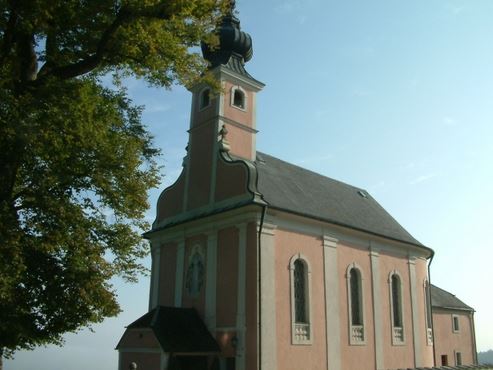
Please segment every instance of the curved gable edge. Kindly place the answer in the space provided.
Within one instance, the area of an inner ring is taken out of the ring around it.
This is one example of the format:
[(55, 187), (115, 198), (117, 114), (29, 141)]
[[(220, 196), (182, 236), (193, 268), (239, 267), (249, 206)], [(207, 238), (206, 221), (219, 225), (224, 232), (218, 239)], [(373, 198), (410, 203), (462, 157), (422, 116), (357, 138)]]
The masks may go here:
[[(185, 189), (185, 175), (187, 169), (183, 168), (181, 173), (177, 179), (174, 183), (163, 190), (160, 195), (157, 202), (156, 209), (156, 217), (152, 225), (152, 229), (156, 228), (163, 219), (171, 217), (176, 215), (182, 212), (183, 206), (183, 201)], [(173, 201), (175, 202), (170, 202), (174, 195), (177, 197)], [(169, 202), (171, 207), (167, 207)]]

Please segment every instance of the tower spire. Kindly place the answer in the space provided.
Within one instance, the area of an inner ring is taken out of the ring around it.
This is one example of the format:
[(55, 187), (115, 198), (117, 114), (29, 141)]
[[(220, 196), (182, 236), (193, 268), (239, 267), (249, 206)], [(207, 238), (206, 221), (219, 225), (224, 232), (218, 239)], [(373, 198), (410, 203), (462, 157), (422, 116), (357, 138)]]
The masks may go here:
[(210, 68), (212, 69), (221, 65), (228, 67), (240, 73), (250, 77), (244, 69), (244, 64), (252, 58), (253, 54), (252, 40), (249, 34), (241, 30), (240, 21), (236, 16), (236, 0), (230, 0), (228, 9), (215, 33), (219, 39), (219, 44), (213, 47), (203, 42), (201, 46), (204, 58), (210, 63)]

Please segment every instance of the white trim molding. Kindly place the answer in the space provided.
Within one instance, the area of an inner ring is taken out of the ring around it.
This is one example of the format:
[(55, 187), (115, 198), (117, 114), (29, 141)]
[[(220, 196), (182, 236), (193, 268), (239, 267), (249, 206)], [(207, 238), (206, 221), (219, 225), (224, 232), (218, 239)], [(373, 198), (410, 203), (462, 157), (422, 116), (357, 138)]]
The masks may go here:
[(183, 285), (184, 266), (185, 252), (185, 242), (184, 238), (178, 242), (177, 253), (176, 269), (175, 286), (175, 307), (182, 307)]
[(264, 221), (260, 237), (261, 241), (261, 245), (257, 245), (257, 248), (261, 247), (259, 252), (260, 256), (260, 265), (259, 267), (261, 275), (260, 285), (261, 287), (259, 301), (260, 299), (260, 315), (261, 319), (260, 323), (261, 343), (261, 362), (260, 367), (263, 369), (277, 369), (277, 342), (276, 329), (277, 325), (276, 302), (275, 265), (275, 233), (276, 225)]
[(151, 256), (152, 260), (150, 292), (149, 305), (149, 310), (151, 310), (157, 306), (158, 306), (159, 298), (160, 273), (160, 269), (161, 261), (160, 262), (161, 244), (156, 247), (151, 247)]
[(382, 319), (382, 309), (380, 283), (380, 264), (379, 257), (380, 255), (379, 250), (374, 248), (370, 244), (369, 255), (371, 263), (373, 306), (374, 335), (375, 349), (375, 361), (376, 369), (379, 370), (384, 369), (384, 356), (382, 334), (383, 336), (382, 327), (383, 326)]
[[(289, 264), (290, 277), (291, 317), (291, 335), (292, 339), (291, 343), (294, 345), (308, 345), (313, 343), (313, 332), (311, 323), (312, 319), (311, 288), (311, 266), (307, 257), (300, 253), (297, 253), (291, 257)], [(303, 283), (304, 289), (302, 293), (304, 296), (304, 306), (305, 320), (302, 322), (297, 322), (296, 318), (297, 314), (296, 309), (296, 302), (295, 293), (296, 289), (295, 284), (295, 272), (296, 268), (295, 264), (297, 261), (301, 261), (303, 268)]]
[[(405, 340), (406, 335), (405, 327), (403, 311), (404, 304), (403, 300), (402, 277), (400, 273), (396, 270), (392, 270), (389, 274), (388, 279), (389, 291), (390, 309), (391, 331), (392, 345), (396, 346), (399, 345), (405, 345), (406, 341)], [(395, 309), (394, 307), (395, 304), (393, 294), (393, 278), (396, 277), (397, 291), (398, 305)], [(398, 318), (395, 318), (394, 311), (396, 309), (399, 316)], [(396, 319), (401, 326), (395, 325)]]
[[(364, 279), (363, 277), (362, 268), (354, 262), (347, 266), (346, 273), (347, 294), (348, 306), (348, 327), (349, 345), (366, 345), (365, 312), (365, 304), (363, 284)], [(351, 271), (355, 271), (359, 287), (358, 296), (359, 302), (358, 307), (360, 319), (360, 324), (353, 324), (352, 310), (353, 310), (351, 278)]]
[(433, 321), (432, 315), (430, 299), (430, 288), (428, 280), (425, 278), (423, 282), (424, 305), (425, 323), (426, 340), (427, 346), (433, 346), (433, 336), (432, 319)]
[[(248, 107), (248, 95), (245, 89), (243, 89), (240, 85), (236, 85), (231, 88), (230, 93), (230, 103), (231, 107), (233, 107), (242, 111), (247, 111)], [(238, 90), (242, 95), (243, 99), (242, 100), (242, 104), (243, 106), (235, 104), (235, 95)]]
[(452, 321), (452, 332), (456, 334), (459, 333), (460, 333), (460, 319), (459, 315), (455, 314), (453, 314), (451, 315)]
[(217, 230), (211, 230), (207, 235), (207, 248), (206, 276), (205, 309), (205, 320), (208, 327), (211, 332), (214, 332), (216, 328), (216, 309), (217, 269)]
[(423, 358), (421, 342), (422, 337), (422, 333), (421, 326), (419, 322), (419, 312), (417, 300), (417, 288), (416, 263), (416, 257), (409, 256), (408, 262), (409, 270), (409, 282), (410, 288), (411, 306), (412, 316), (411, 314), (412, 321), (414, 352), (415, 367), (423, 367)]
[(237, 226), (238, 232), (238, 282), (237, 305), (236, 330), (238, 342), (236, 348), (236, 370), (246, 370), (246, 361), (245, 354), (246, 348), (245, 344), (246, 320), (246, 258), (247, 236), (247, 223), (242, 223)]
[(324, 234), (322, 238), (324, 265), (325, 310), (326, 326), (326, 335), (327, 361), (327, 370), (341, 369), (340, 318), (339, 276), (338, 271), (337, 252), (337, 246), (338, 240), (332, 236)]

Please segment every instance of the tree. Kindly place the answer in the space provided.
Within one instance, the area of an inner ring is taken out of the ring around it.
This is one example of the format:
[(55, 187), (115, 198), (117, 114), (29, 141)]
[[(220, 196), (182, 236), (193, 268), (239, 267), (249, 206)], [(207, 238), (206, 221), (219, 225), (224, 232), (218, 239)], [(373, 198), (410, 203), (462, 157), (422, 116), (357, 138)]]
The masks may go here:
[[(204, 70), (204, 63), (192, 48), (208, 35), (227, 5), (224, 0), (31, 0), (0, 0), (0, 357), (19, 349), (31, 349), (37, 345), (62, 342), (62, 334), (96, 323), (120, 311), (110, 279), (116, 275), (132, 281), (145, 269), (136, 262), (148, 252), (139, 234), (149, 226), (143, 220), (147, 205), (147, 189), (158, 185), (159, 173), (156, 158), (158, 152), (140, 118), (141, 108), (132, 105), (120, 80), (129, 76), (145, 79), (151, 85), (169, 87), (176, 82), (186, 85), (193, 83)], [(111, 72), (115, 85), (105, 86), (100, 79)]]

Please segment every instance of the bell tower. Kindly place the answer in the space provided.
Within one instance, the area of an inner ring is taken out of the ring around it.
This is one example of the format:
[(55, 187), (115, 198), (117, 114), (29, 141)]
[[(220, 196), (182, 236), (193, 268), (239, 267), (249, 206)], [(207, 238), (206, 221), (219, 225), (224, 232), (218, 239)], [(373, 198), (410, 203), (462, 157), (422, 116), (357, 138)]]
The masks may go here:
[[(220, 83), (221, 89), (218, 95), (213, 95), (212, 91), (206, 84), (200, 84), (192, 88), (193, 98), (190, 129), (190, 153), (194, 158), (196, 154), (192, 144), (197, 141), (196, 136), (200, 136), (204, 133), (208, 136), (200, 139), (208, 142), (214, 151), (219, 150), (228, 152), (231, 156), (253, 161), (256, 153), (255, 138), (257, 132), (255, 119), (256, 113), (256, 95), (265, 85), (252, 77), (245, 69), (245, 65), (253, 56), (252, 40), (249, 34), (241, 31), (239, 19), (234, 15), (235, 3), (233, 0), (229, 11), (216, 31), (220, 43), (214, 48), (202, 42), (202, 50), (204, 58), (209, 62), (209, 70)], [(203, 126), (214, 126), (205, 131)]]

